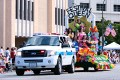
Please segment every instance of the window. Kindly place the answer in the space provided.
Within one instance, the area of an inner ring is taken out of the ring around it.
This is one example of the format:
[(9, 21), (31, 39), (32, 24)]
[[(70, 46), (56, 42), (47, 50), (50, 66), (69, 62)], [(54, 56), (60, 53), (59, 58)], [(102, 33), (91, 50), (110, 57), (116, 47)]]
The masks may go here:
[(114, 5), (114, 11), (116, 12), (120, 12), (120, 5)]
[(63, 9), (61, 9), (61, 25), (63, 25)]
[(55, 24), (58, 25), (64, 25), (65, 27), (65, 10), (64, 9), (56, 8), (55, 9)]
[(64, 26), (65, 26), (65, 10), (63, 9), (61, 9), (61, 25)]
[(80, 3), (80, 7), (83, 8), (89, 8), (89, 3)]
[(101, 10), (106, 11), (106, 4), (97, 4), (97, 11), (103, 11)]
[(26, 3), (27, 5), (27, 0), (24, 0), (24, 20), (28, 19), (27, 18), (26, 15), (27, 11), (27, 7)]
[(66, 47), (70, 47), (68, 40), (66, 37), (60, 37), (60, 40), (62, 44), (62, 48)]
[(32, 14), (31, 12), (32, 16), (32, 21), (34, 21), (34, 2), (32, 2)]
[(114, 24), (120, 24), (120, 22), (114, 22)]
[(29, 21), (30, 19), (30, 1), (28, 1), (28, 17), (27, 17)]
[(18, 0), (16, 0), (16, 19), (18, 19)]
[[(18, 19), (18, 18), (22, 20), (29, 20), (34, 21), (34, 2), (26, 0), (16, 0), (16, 19)], [(30, 6), (31, 4), (31, 8)], [(20, 2), (19, 3), (19, 1), (20, 1)]]
[(38, 36), (30, 38), (29, 38), (26, 44), (28, 46), (40, 46), (44, 45), (49, 46), (59, 46), (60, 45), (59, 41), (59, 37), (57, 36)]
[(58, 21), (57, 14), (58, 16), (57, 11), (59, 9), (55, 8), (55, 23), (57, 26), (57, 19)]
[(65, 25), (65, 17), (66, 17), (65, 13), (66, 11), (64, 9), (64, 27)]
[(22, 7), (23, 9), (22, 2), (23, 4), (22, 0), (20, 0), (20, 19), (22, 19), (22, 12), (23, 10)]
[(60, 8), (58, 8), (58, 25), (60, 25)]
[(101, 23), (101, 21), (96, 21), (96, 24)]

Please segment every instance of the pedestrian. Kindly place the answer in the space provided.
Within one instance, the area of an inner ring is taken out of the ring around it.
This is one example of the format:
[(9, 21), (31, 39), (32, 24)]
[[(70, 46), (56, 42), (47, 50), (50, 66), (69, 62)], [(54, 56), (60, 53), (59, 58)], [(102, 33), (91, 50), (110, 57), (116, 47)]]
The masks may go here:
[(5, 65), (5, 60), (3, 55), (1, 53), (0, 56), (0, 73), (4, 73)]
[(10, 51), (8, 46), (5, 51), (6, 64), (6, 68), (7, 72), (9, 69), (8, 62), (9, 64), (10, 56)]
[(13, 65), (15, 61), (15, 57), (16, 53), (15, 48), (11, 48), (10, 55), (11, 60), (12, 58), (12, 63)]

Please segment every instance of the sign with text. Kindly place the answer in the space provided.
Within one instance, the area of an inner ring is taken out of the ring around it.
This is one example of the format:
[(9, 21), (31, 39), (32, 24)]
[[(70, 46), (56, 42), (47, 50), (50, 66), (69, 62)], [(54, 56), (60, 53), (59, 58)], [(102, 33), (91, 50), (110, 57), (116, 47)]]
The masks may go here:
[(75, 5), (77, 6), (70, 7), (67, 9), (68, 17), (70, 18), (74, 18), (74, 16), (79, 16), (77, 17), (84, 16), (87, 18), (90, 16), (91, 12), (91, 8), (81, 8), (80, 5)]

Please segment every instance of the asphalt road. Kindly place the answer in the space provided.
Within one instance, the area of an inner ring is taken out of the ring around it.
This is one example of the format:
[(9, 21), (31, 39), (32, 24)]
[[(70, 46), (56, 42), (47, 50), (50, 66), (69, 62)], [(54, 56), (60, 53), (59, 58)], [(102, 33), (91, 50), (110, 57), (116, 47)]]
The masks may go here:
[(14, 72), (3, 73), (5, 74), (0, 74), (0, 80), (120, 80), (120, 63), (116, 64), (115, 68), (111, 70), (100, 71), (94, 72), (94, 71), (91, 67), (88, 72), (84, 72), (82, 68), (76, 69), (75, 73), (73, 74), (69, 74), (66, 72), (64, 72), (60, 75), (54, 75), (52, 72), (48, 71), (43, 71), (39, 74), (41, 75), (35, 75), (31, 72), (33, 71), (25, 72), (25, 75), (23, 76), (17, 76), (15, 72), (13, 71)]

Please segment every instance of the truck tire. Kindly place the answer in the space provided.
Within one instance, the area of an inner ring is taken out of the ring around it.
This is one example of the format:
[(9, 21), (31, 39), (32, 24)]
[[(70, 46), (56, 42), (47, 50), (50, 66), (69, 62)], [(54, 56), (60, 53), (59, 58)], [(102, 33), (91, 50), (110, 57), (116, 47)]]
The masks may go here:
[(35, 75), (39, 75), (41, 70), (32, 70)]
[(17, 69), (16, 67), (16, 73), (19, 77), (20, 76), (24, 75), (25, 70), (21, 69)]
[(98, 69), (96, 65), (93, 66), (94, 70), (94, 71), (98, 71)]
[(57, 65), (55, 66), (54, 73), (56, 75), (60, 75), (62, 71), (62, 63), (60, 57), (59, 57), (57, 61)]
[(88, 67), (84, 67), (84, 71), (88, 71)]
[(66, 66), (68, 67), (67, 70), (68, 68), (68, 73), (74, 73), (75, 72), (75, 68), (74, 59), (73, 59), (70, 65)]

